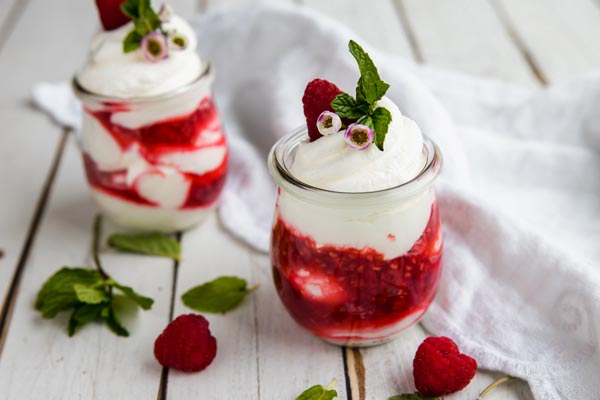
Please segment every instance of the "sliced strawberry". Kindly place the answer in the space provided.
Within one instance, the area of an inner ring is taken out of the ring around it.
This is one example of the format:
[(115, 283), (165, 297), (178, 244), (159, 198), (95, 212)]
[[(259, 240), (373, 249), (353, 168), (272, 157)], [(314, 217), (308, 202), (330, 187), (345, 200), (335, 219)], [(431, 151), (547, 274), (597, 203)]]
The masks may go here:
[(291, 273), (289, 280), (295, 288), (304, 298), (308, 300), (332, 305), (344, 303), (347, 299), (347, 294), (343, 288), (336, 282), (334, 278), (315, 272), (311, 272), (304, 269), (300, 269)]
[(102, 24), (105, 30), (109, 31), (118, 28), (123, 25), (127, 24), (130, 20), (130, 18), (123, 14), (119, 6), (126, 1), (124, 0), (96, 0), (97, 7)]
[(307, 124), (309, 137), (311, 142), (321, 137), (317, 127), (317, 120), (320, 114), (324, 111), (334, 111), (331, 105), (331, 103), (337, 95), (343, 93), (336, 85), (326, 80), (320, 79), (315, 79), (307, 84), (302, 100)]

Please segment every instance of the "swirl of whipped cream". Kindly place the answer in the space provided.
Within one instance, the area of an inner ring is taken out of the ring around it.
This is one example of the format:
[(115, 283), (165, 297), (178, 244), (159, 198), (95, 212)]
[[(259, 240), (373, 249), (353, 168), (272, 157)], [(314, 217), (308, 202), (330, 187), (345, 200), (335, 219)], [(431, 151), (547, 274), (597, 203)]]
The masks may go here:
[(390, 111), (392, 118), (384, 144), (384, 151), (379, 150), (375, 145), (370, 145), (367, 149), (360, 151), (351, 148), (345, 143), (343, 130), (331, 135), (324, 136), (313, 142), (304, 142), (298, 145), (291, 168), (292, 175), (304, 183), (323, 189), (342, 192), (367, 192), (381, 190), (396, 186), (413, 179), (421, 170), (426, 162), (423, 152), (423, 137), (419, 127), (414, 121), (402, 115), (397, 106), (388, 97), (384, 97), (377, 103), (377, 107), (383, 107)]
[(197, 42), (195, 33), (189, 24), (183, 19), (176, 15), (172, 15), (169, 22), (162, 25), (165, 29), (185, 36), (188, 41), (188, 46), (183, 50), (171, 50), (168, 58), (154, 63), (148, 61), (139, 49), (129, 53), (123, 53), (123, 39), (133, 28), (132, 22), (112, 31), (104, 31), (99, 33), (92, 42), (89, 58), (78, 76), (79, 83), (88, 90), (97, 94), (122, 98), (144, 97), (158, 95), (168, 92), (191, 82), (198, 77), (202, 68), (202, 62), (196, 50)]

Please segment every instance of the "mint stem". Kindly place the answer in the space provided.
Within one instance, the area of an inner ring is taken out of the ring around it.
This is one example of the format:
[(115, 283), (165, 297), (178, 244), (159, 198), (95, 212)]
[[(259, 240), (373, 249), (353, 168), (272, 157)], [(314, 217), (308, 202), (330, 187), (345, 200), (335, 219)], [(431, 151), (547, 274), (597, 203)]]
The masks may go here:
[(94, 221), (93, 230), (93, 259), (97, 269), (100, 274), (104, 280), (110, 279), (110, 277), (103, 268), (100, 260), (99, 253), (101, 233), (102, 218), (102, 214), (97, 214)]
[(325, 387), (326, 390), (330, 390), (334, 388), (337, 384), (337, 379), (334, 378), (329, 385)]
[(250, 292), (254, 291), (260, 287), (260, 284), (256, 284), (246, 289), (246, 292), (250, 293)]
[(477, 400), (481, 400), (482, 399), (488, 394), (496, 387), (501, 384), (511, 380), (515, 379), (514, 377), (510, 376), (507, 376), (500, 378), (495, 381), (492, 383), (481, 392), (478, 397)]

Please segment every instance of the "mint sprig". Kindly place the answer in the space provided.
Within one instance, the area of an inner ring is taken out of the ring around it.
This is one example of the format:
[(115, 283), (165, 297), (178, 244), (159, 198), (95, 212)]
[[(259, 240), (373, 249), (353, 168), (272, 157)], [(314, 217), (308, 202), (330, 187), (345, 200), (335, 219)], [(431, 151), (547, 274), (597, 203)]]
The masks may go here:
[(326, 387), (321, 386), (323, 385), (315, 385), (307, 389), (298, 396), (297, 396), (295, 400), (331, 400), (337, 397), (337, 392), (333, 389), (337, 384), (337, 380), (333, 379), (331, 383)]
[(248, 288), (246, 280), (233, 276), (222, 276), (211, 281), (192, 288), (182, 295), (182, 301), (187, 307), (199, 312), (220, 313), (224, 313), (235, 308), (241, 303), (248, 293), (254, 290), (257, 286)]
[(350, 40), (348, 47), (350, 52), (356, 59), (361, 75), (357, 83), (355, 98), (346, 93), (338, 95), (332, 102), (331, 105), (335, 112), (341, 117), (356, 120), (372, 129), (375, 135), (374, 143), (380, 150), (384, 150), (383, 146), (388, 129), (389, 124), (392, 119), (391, 113), (386, 109), (382, 107), (377, 107), (376, 104), (385, 94), (389, 88), (389, 84), (383, 81), (380, 77), (377, 69), (369, 55), (354, 41)]
[(171, 258), (175, 260), (180, 260), (181, 247), (179, 242), (167, 235), (159, 234), (127, 234), (117, 233), (110, 236), (107, 241), (108, 245), (115, 249), (126, 252), (130, 252), (139, 254), (161, 256)]
[(122, 12), (132, 20), (134, 24), (134, 29), (129, 32), (123, 41), (123, 50), (125, 54), (136, 50), (140, 47), (143, 37), (156, 30), (162, 30), (162, 25), (159, 16), (152, 8), (149, 0), (126, 0), (120, 7)]
[[(68, 335), (72, 336), (85, 325), (96, 320), (102, 320), (116, 335), (128, 337), (129, 333), (119, 320), (115, 310), (115, 301), (120, 297), (128, 299), (144, 310), (150, 309), (153, 303), (152, 299), (139, 294), (129, 287), (118, 283), (105, 272), (101, 265), (98, 253), (101, 221), (101, 217), (97, 215), (93, 230), (93, 254), (97, 269), (86, 267), (63, 267), (47, 279), (38, 293), (35, 303), (36, 310), (40, 311), (43, 318), (50, 319), (55, 317), (58, 313), (71, 310), (71, 315), (68, 322), (67, 329)], [(122, 296), (114, 295), (114, 291), (122, 292)]]

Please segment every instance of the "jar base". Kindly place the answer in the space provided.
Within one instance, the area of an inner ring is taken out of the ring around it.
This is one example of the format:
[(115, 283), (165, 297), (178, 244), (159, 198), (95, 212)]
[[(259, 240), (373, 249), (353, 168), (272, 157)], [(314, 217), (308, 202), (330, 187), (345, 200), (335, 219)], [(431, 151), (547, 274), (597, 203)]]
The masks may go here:
[(357, 348), (364, 347), (372, 347), (387, 343), (394, 340), (407, 330), (412, 327), (420, 321), (424, 315), (426, 310), (418, 310), (404, 318), (401, 321), (378, 332), (365, 335), (363, 334), (362, 338), (356, 338), (357, 333), (354, 334), (355, 338), (348, 338), (348, 335), (343, 339), (338, 340), (331, 337), (319, 337), (323, 340), (331, 344), (338, 346)]
[(106, 194), (99, 190), (91, 188), (95, 200), (102, 211), (114, 224), (127, 229), (142, 232), (154, 232), (171, 233), (179, 231), (191, 229), (204, 221), (216, 206), (213, 205), (191, 209), (167, 209), (132, 203)]

